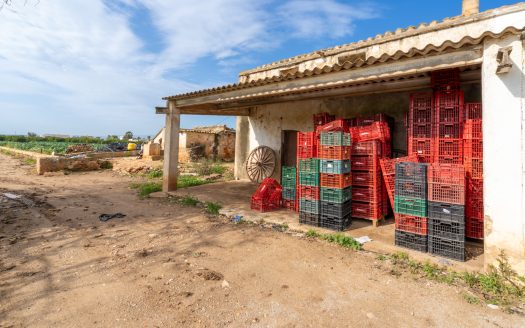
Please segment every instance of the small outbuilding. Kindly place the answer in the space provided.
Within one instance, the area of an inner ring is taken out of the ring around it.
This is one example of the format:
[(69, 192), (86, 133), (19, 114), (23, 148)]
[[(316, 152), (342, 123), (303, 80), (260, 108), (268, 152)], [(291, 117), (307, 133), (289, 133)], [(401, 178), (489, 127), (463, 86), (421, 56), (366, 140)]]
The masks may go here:
[(281, 164), (294, 163), (295, 131), (313, 131), (312, 114), (325, 112), (346, 118), (383, 113), (394, 119), (393, 148), (401, 153), (407, 150), (405, 116), (409, 108), (409, 93), (428, 90), (431, 86), (430, 73), (437, 70), (456, 68), (460, 70), (461, 87), (465, 94), (465, 102), (483, 102), (484, 206), (484, 248), (486, 265), (494, 262), (501, 250), (505, 251), (513, 267), (520, 273), (525, 273), (525, 115), (525, 2), (478, 13), (478, 1), (465, 0), (463, 15), (436, 22), (403, 28), (353, 43), (316, 51), (268, 64), (240, 73), (239, 80), (234, 84), (167, 97), (165, 107), (157, 107), (155, 112), (166, 116), (166, 128), (164, 146), (164, 191), (176, 190), (179, 158), (180, 115), (237, 115), (235, 151), (235, 177), (242, 180), (247, 177), (243, 164), (251, 150), (259, 146), (268, 146), (276, 153), (277, 163), (274, 177), (279, 179)]

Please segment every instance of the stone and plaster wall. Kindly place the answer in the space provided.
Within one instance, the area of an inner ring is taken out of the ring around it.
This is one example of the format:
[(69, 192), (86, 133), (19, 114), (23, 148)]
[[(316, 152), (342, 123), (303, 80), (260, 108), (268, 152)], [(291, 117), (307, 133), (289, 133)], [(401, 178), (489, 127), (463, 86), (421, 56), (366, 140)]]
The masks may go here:
[[(511, 36), (497, 40), (485, 40), (482, 72), (483, 102), (484, 166), (484, 201), (485, 223), (485, 264), (494, 263), (501, 250), (505, 251), (513, 267), (521, 273), (525, 275), (525, 195), (524, 186), (525, 144), (525, 117), (524, 113), (525, 107), (525, 70), (524, 41), (518, 36)], [(505, 47), (513, 47), (510, 56), (512, 67), (508, 73), (496, 74), (498, 64), (496, 57), (499, 50)]]
[(188, 131), (180, 133), (179, 146), (179, 162), (189, 162), (190, 160), (188, 150), (194, 145), (204, 145), (204, 156), (208, 159), (226, 161), (233, 161), (235, 154), (235, 133), (230, 132), (220, 133), (213, 133), (193, 131)]

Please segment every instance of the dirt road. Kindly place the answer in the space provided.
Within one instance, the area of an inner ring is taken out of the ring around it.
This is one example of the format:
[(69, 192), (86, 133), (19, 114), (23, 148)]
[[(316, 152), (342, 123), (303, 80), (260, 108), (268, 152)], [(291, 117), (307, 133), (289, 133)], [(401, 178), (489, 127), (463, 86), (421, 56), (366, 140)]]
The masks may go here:
[[(0, 191), (23, 195), (35, 204), (14, 206), (12, 202), (0, 203), (0, 327), (343, 327), (523, 327), (523, 317), (467, 303), (458, 288), (404, 276), (396, 277), (380, 266), (374, 254), (345, 250), (337, 246), (252, 226), (227, 224), (220, 219), (207, 218), (199, 209), (181, 206), (161, 199), (140, 200), (128, 186), (132, 178), (123, 178), (110, 171), (57, 175), (50, 177), (37, 176), (17, 160), (0, 154)], [(99, 214), (121, 212), (127, 216), (104, 222), (98, 220)]]

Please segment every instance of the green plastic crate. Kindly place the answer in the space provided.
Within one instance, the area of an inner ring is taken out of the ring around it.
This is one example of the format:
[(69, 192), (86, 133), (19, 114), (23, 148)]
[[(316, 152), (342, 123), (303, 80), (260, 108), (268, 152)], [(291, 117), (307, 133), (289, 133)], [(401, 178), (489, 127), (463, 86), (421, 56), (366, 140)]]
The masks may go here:
[(295, 176), (291, 178), (283, 177), (282, 176), (281, 184), (283, 188), (296, 188), (296, 178)]
[(351, 200), (352, 192), (352, 187), (348, 187), (343, 189), (331, 188), (326, 188), (322, 187), (320, 191), (320, 197), (321, 201), (333, 203), (344, 203), (350, 200)]
[(319, 186), (320, 178), (320, 177), (319, 173), (300, 172), (299, 175), (299, 183), (300, 185), (309, 186)]
[(284, 166), (283, 165), (281, 169), (282, 171), (282, 178), (296, 178), (296, 167)]
[(349, 133), (341, 132), (343, 131), (340, 131), (336, 132), (325, 132), (321, 133), (320, 143), (324, 146), (351, 146), (351, 138)]
[(403, 214), (420, 217), (427, 217), (427, 199), (412, 198), (414, 197), (398, 196), (396, 195), (394, 198), (394, 212), (399, 214)]
[(343, 174), (350, 173), (351, 171), (351, 161), (349, 160), (321, 160), (320, 163), (320, 173), (333, 174)]
[(308, 159), (301, 159), (299, 162), (299, 172), (308, 173), (319, 173), (320, 167), (320, 160), (316, 158), (310, 158)]

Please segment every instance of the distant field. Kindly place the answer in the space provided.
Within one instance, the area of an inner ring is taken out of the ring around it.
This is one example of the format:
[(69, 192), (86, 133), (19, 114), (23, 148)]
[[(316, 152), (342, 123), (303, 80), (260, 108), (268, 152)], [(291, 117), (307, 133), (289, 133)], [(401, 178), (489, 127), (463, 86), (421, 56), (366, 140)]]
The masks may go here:
[[(54, 142), (48, 141), (32, 141), (24, 142), (4, 141), (0, 141), (0, 146), (35, 152), (47, 154), (50, 154), (54, 152), (57, 154), (63, 154), (69, 145), (73, 145), (78, 143), (68, 142), (62, 142), (58, 141)], [(107, 148), (107, 145), (101, 144), (89, 143), (97, 150), (102, 150)]]

